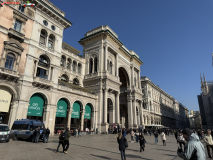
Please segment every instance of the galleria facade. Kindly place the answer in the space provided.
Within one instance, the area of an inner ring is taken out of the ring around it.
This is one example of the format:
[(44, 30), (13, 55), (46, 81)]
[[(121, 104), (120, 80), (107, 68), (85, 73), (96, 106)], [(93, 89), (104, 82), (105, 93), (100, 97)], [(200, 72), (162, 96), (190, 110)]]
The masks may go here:
[(110, 125), (118, 124), (123, 128), (136, 128), (140, 126), (147, 127), (160, 127), (181, 128), (188, 127), (188, 109), (153, 83), (146, 77), (140, 77), (140, 67), (143, 63), (135, 52), (127, 49), (119, 39), (117, 34), (108, 26), (101, 26), (87, 32), (79, 42), (83, 47), (83, 56), (78, 55), (81, 52), (62, 41), (64, 29), (68, 28), (73, 24), (65, 18), (65, 13), (59, 9), (47, 0), (34, 0), (35, 7), (28, 7), (24, 8), (20, 6), (4, 4), (0, 9), (0, 98), (0, 116), (7, 125), (11, 128), (15, 119), (38, 119), (43, 121), (53, 134), (55, 130), (68, 127), (73, 128), (79, 128), (84, 131), (86, 128), (97, 129), (102, 132), (107, 131)]

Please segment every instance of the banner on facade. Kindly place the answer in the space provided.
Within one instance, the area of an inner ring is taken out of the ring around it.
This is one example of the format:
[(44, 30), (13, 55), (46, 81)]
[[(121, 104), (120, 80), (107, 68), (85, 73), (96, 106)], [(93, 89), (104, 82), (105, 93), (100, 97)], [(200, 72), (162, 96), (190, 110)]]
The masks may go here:
[(71, 118), (80, 118), (80, 104), (77, 102), (76, 101), (73, 105), (72, 114), (71, 113)]
[(43, 95), (38, 94), (34, 94), (30, 99), (28, 110), (27, 115), (30, 116), (39, 116), (41, 117), (43, 113), (43, 110), (44, 100), (42, 96)]
[(84, 119), (91, 119), (91, 109), (90, 105), (87, 104), (85, 108)]
[(66, 117), (67, 111), (67, 102), (65, 100), (61, 99), (58, 101), (56, 115), (56, 117)]
[(1, 89), (0, 90), (0, 112), (8, 112), (9, 110), (11, 99), (12, 96), (11, 95), (8, 91)]

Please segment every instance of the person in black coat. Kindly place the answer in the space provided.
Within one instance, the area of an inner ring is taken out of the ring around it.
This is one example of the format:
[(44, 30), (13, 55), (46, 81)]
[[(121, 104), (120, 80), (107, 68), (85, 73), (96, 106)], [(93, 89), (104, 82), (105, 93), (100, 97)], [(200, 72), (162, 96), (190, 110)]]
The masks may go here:
[(125, 137), (123, 137), (121, 132), (119, 132), (119, 134), (117, 138), (117, 141), (119, 145), (119, 149), (121, 154), (121, 158), (122, 160), (126, 160), (125, 149), (126, 149), (125, 145), (125, 141), (127, 141)]
[(46, 130), (46, 143), (48, 143), (50, 131), (48, 127)]
[(144, 137), (140, 131), (139, 136), (139, 140), (140, 144), (139, 142), (140, 146), (140, 153), (142, 149), (144, 152), (145, 148), (145, 141)]

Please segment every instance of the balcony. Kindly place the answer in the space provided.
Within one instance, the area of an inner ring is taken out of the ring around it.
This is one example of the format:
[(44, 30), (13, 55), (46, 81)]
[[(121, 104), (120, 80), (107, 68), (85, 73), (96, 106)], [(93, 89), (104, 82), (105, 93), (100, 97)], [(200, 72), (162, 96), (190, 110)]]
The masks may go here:
[(17, 31), (12, 28), (10, 28), (8, 32), (9, 39), (10, 38), (12, 38), (17, 40), (21, 43), (25, 42), (24, 41), (24, 39), (25, 35)]
[(39, 42), (39, 46), (45, 49), (46, 49), (46, 45), (41, 42)]
[(93, 78), (99, 76), (98, 72), (94, 73), (92, 73), (85, 75), (85, 79)]
[(47, 76), (42, 76), (44, 77), (39, 76), (41, 77), (35, 77), (34, 80), (33, 85), (36, 87), (47, 89), (51, 89), (53, 85), (53, 82), (47, 79)]
[(6, 80), (13, 79), (11, 80), (16, 81), (20, 78), (20, 74), (16, 71), (6, 68), (2, 67), (0, 67), (0, 77), (4, 77)]

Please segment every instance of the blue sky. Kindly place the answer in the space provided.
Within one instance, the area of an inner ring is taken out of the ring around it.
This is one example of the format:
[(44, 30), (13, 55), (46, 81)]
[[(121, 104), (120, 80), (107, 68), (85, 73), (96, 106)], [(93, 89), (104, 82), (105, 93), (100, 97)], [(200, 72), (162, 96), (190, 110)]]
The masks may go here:
[(102, 25), (109, 25), (115, 31), (119, 38), (129, 50), (134, 50), (139, 56), (144, 63), (141, 67), (141, 76), (147, 76), (157, 85), (166, 92), (171, 95), (183, 104), (190, 110), (199, 110), (197, 97), (200, 93), (200, 71), (205, 73), (206, 80), (213, 80), (212, 75), (213, 70), (212, 66), (213, 38), (213, 13), (212, 8), (213, 4), (213, 0), (131, 0), (110, 0), (106, 1), (100, 0), (52, 0), (52, 3), (66, 13), (65, 17), (73, 23), (74, 25), (64, 31), (64, 41), (82, 52), (83, 48), (78, 42), (84, 35), (88, 31)]

